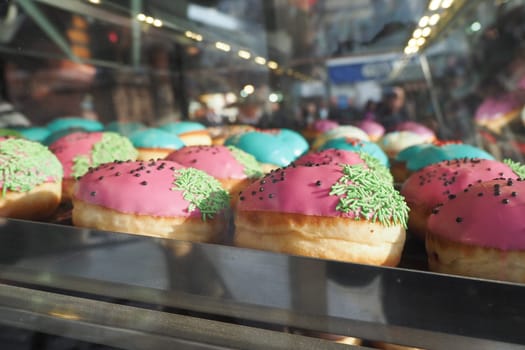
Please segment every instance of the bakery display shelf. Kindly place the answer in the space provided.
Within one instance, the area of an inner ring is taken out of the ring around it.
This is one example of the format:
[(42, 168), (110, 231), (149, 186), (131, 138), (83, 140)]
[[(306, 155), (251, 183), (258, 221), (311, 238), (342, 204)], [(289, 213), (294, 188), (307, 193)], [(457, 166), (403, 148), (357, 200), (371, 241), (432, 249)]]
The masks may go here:
[[(243, 330), (277, 332), (276, 340), (290, 335), (282, 330), (297, 329), (355, 336), (360, 338), (412, 345), (431, 349), (450, 348), (473, 349), (519, 349), (524, 345), (525, 305), (523, 299), (524, 285), (436, 274), (424, 270), (424, 258), (420, 257), (421, 244), (409, 239), (401, 268), (377, 267), (300, 257), (212, 244), (201, 244), (77, 228), (69, 226), (7, 219), (0, 225), (0, 279), (5, 287), (16, 287), (34, 293), (46, 292), (59, 299), (78, 298), (90, 302), (138, 308), (146, 313), (154, 309), (166, 317), (187, 316), (210, 325), (214, 322)], [(11, 303), (0, 291), (0, 302), (20, 311), (20, 303)], [(53, 316), (56, 321), (61, 319), (59, 314)]]

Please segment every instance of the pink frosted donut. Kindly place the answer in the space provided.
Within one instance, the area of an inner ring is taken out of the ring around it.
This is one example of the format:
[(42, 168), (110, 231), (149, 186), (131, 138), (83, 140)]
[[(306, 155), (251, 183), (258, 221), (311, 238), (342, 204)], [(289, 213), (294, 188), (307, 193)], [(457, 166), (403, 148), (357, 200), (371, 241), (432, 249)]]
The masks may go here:
[(145, 162), (141, 161), (108, 163), (91, 170), (79, 179), (75, 187), (73, 198), (73, 223), (78, 226), (114, 231), (197, 241), (216, 241), (224, 229), (224, 222), (219, 215), (228, 205), (229, 197), (216, 180), (202, 171), (191, 168), (185, 168), (180, 164), (167, 160)]
[(239, 194), (236, 213), (235, 244), (239, 246), (321, 258), (349, 261), (380, 265), (396, 265), (399, 261), (404, 243), (404, 221), (407, 217), (407, 205), (391, 184), (380, 177), (372, 170), (360, 165), (349, 165), (329, 164), (315, 167), (301, 166), (284, 168), (274, 171), (249, 186)]
[(466, 159), (443, 161), (426, 167), (414, 173), (407, 179), (402, 188), (401, 192), (411, 209), (408, 223), (410, 231), (423, 239), (425, 235), (427, 220), (435, 207), (440, 204), (444, 203), (448, 200), (455, 197), (458, 193), (468, 189), (473, 184), (491, 180), (500, 177), (518, 178), (518, 177), (509, 165), (494, 160), (480, 159)]
[(61, 163), (64, 169), (63, 192), (64, 199), (70, 199), (73, 190), (73, 186), (76, 178), (86, 173), (90, 167), (95, 167), (101, 164), (118, 160), (136, 160), (138, 153), (127, 138), (116, 133), (110, 132), (75, 132), (62, 137), (51, 144), (49, 148), (56, 156)]
[(431, 215), (428, 221), (428, 230), (426, 244), (430, 269), (434, 271), (455, 274), (525, 283), (525, 223), (522, 216), (525, 211), (525, 182), (520, 179), (500, 179), (473, 185), (468, 191), (459, 193), (455, 199), (448, 201)]
[(323, 133), (336, 128), (339, 126), (339, 123), (335, 121), (329, 120), (316, 120), (313, 124), (313, 128), (316, 132)]
[(485, 99), (476, 111), (474, 119), (476, 124), (482, 126), (486, 127), (494, 132), (499, 133), (501, 132), (501, 128), (508, 123), (519, 116), (519, 113), (523, 105), (517, 97), (509, 93), (510, 94), (503, 94), (499, 96)]
[(384, 134), (385, 132), (385, 128), (380, 124), (374, 121), (370, 120), (364, 120), (355, 125), (367, 133), (371, 141), (375, 142), (381, 138)]
[(192, 167), (203, 171), (217, 179), (229, 193), (236, 193), (249, 184), (253, 180), (263, 175), (261, 167), (253, 156), (233, 146), (188, 146), (173, 152), (166, 157), (167, 160), (175, 161), (186, 167)]
[(417, 134), (425, 138), (426, 141), (429, 142), (436, 140), (436, 136), (434, 132), (434, 131), (422, 124), (415, 122), (410, 121), (406, 121), (401, 123), (396, 126), (396, 130), (399, 131), (409, 131)]

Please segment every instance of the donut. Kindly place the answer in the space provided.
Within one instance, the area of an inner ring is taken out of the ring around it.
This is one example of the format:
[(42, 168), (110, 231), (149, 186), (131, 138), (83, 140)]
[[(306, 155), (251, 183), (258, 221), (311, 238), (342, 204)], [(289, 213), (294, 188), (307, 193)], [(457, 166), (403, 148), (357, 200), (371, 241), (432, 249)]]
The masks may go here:
[(385, 129), (381, 124), (371, 120), (364, 120), (359, 122), (356, 126), (364, 131), (365, 131), (369, 138), (371, 142), (377, 142), (385, 133)]
[(517, 97), (509, 93), (485, 99), (477, 109), (474, 118), (475, 124), (486, 128), (498, 134), (501, 133), (501, 129), (515, 119), (519, 117), (523, 105)]
[(45, 127), (28, 127), (30, 128), (25, 128), (18, 130), (22, 137), (29, 140), (38, 142), (43, 143), (50, 134), (50, 131)]
[(176, 135), (160, 129), (150, 128), (152, 129), (138, 130), (132, 133), (129, 138), (133, 145), (138, 151), (138, 160), (147, 160), (151, 159), (164, 158), (172, 152), (185, 146), (184, 142)]
[(339, 123), (335, 121), (326, 119), (317, 120), (308, 126), (302, 133), (305, 138), (309, 140), (313, 140), (320, 135), (338, 127), (339, 127)]
[(105, 127), (105, 131), (115, 132), (128, 137), (134, 132), (146, 129), (145, 125), (139, 122), (124, 122), (114, 121), (110, 123), (108, 123)]
[(331, 139), (345, 138), (353, 138), (365, 141), (369, 141), (369, 137), (364, 131), (357, 127), (353, 126), (346, 125), (344, 126), (340, 126), (329, 131), (321, 135), (314, 140), (311, 147), (314, 151), (320, 148)]
[(11, 129), (0, 128), (0, 137), (9, 137), (18, 138), (23, 137), (21, 133), (19, 131)]
[(335, 149), (346, 150), (350, 151), (363, 152), (368, 154), (377, 159), (380, 163), (386, 167), (390, 166), (389, 165), (389, 161), (387, 156), (379, 146), (373, 142), (365, 141), (353, 138), (336, 138), (338, 139), (333, 139), (324, 144), (320, 149), (322, 150), (331, 148)]
[(238, 124), (240, 125), (227, 125), (212, 127), (208, 127), (207, 129), (212, 139), (212, 145), (223, 145), (228, 138), (246, 132), (256, 130), (253, 126), (248, 125), (244, 125)]
[(225, 145), (229, 145), (234, 146), (254, 156), (261, 164), (263, 171), (268, 172), (273, 169), (286, 166), (288, 165), (308, 149), (308, 145), (305, 139), (299, 134), (286, 129), (273, 129), (264, 131), (259, 130), (236, 135), (229, 138), (225, 141)]
[(432, 145), (428, 147), (421, 147), (417, 153), (412, 155), (406, 162), (406, 167), (411, 173), (432, 164), (447, 160), (461, 159), (466, 158), (474, 158), (494, 160), (494, 157), (490, 154), (482, 149), (468, 144), (457, 143), (450, 143), (452, 144), (436, 145)]
[(59, 131), (75, 128), (82, 129), (86, 131), (102, 131), (104, 128), (103, 124), (97, 121), (93, 120), (86, 119), (78, 117), (67, 117), (63, 118), (57, 118), (47, 124), (47, 129), (52, 133)]
[(229, 197), (217, 180), (203, 172), (193, 168), (185, 168), (180, 164), (167, 160), (139, 161), (105, 163), (91, 170), (78, 180), (73, 195), (73, 210), (72, 217), (74, 225), (84, 227), (158, 237), (204, 242), (219, 242), (226, 229), (225, 211), (229, 205)]
[(494, 179), (500, 177), (516, 178), (521, 175), (515, 173), (512, 167), (504, 163), (492, 160), (472, 158), (472, 159), (465, 158), (460, 160), (445, 161), (428, 166), (412, 174), (402, 186), (401, 192), (411, 210), (408, 223), (409, 231), (424, 240), (426, 230), (426, 226), (428, 218), (436, 206), (440, 204), (445, 203), (448, 199), (455, 198), (459, 192), (468, 191), (469, 186), (473, 186), (473, 184)]
[(409, 131), (417, 134), (425, 138), (426, 142), (432, 142), (436, 140), (436, 136), (433, 130), (432, 130), (423, 124), (411, 121), (406, 121), (401, 123), (396, 126), (396, 131)]
[(62, 166), (56, 157), (44, 146), (36, 142), (22, 139), (0, 137), (0, 180), (2, 193), (0, 199), (0, 216), (23, 219), (38, 220), (47, 218), (54, 212), (60, 203), (61, 197)]
[(411, 146), (418, 144), (428, 143), (428, 139), (414, 132), (408, 131), (393, 131), (393, 132), (386, 133), (378, 143), (379, 145), (385, 152), (390, 158), (395, 158), (398, 153), (404, 149)]
[(161, 129), (176, 135), (183, 141), (186, 146), (197, 145), (211, 145), (212, 141), (210, 136), (204, 125), (200, 123), (188, 121), (181, 121), (179, 122), (173, 122), (164, 124), (159, 127)]
[(434, 144), (418, 144), (406, 148), (400, 151), (396, 156), (391, 162), (390, 170), (396, 183), (403, 183), (413, 172), (407, 169), (406, 165), (407, 161), (417, 156), (417, 154), (427, 147), (434, 147)]
[(63, 197), (66, 201), (71, 198), (74, 183), (76, 178), (86, 173), (90, 167), (95, 167), (101, 164), (118, 160), (135, 160), (138, 153), (128, 139), (115, 133), (109, 132), (75, 132), (59, 139), (50, 145), (49, 148), (57, 157), (61, 163), (64, 171), (63, 188)]
[(430, 271), (482, 278), (525, 283), (525, 234), (525, 222), (522, 217), (525, 210), (525, 181), (521, 179), (499, 179), (475, 184), (466, 192), (460, 192), (454, 200), (449, 200), (432, 213), (428, 221), (428, 227), (426, 239), (426, 247)]
[(222, 185), (224, 189), (230, 193), (237, 193), (249, 184), (254, 179), (261, 177), (263, 173), (261, 167), (253, 156), (233, 146), (188, 146), (169, 154), (166, 158), (167, 160), (174, 161), (186, 167), (192, 167), (203, 171), (217, 179)]
[(346, 261), (366, 264), (396, 266), (399, 262), (405, 239), (405, 224), (408, 217), (408, 208), (403, 199), (390, 183), (381, 178), (373, 170), (360, 165), (330, 164), (316, 167), (298, 166), (275, 170), (260, 180), (253, 183), (239, 194), (235, 216), (235, 228), (234, 241), (237, 246), (319, 258)]

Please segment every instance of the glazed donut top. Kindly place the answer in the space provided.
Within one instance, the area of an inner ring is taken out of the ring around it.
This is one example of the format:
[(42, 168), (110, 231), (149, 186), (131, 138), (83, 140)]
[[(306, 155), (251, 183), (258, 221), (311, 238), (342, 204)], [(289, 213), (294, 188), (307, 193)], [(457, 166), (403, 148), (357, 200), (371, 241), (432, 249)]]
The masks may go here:
[(192, 167), (201, 170), (214, 177), (220, 179), (229, 179), (227, 178), (237, 179), (256, 178), (262, 176), (263, 173), (261, 167), (253, 156), (233, 146), (188, 146), (169, 154), (165, 159), (174, 161), (186, 167)]
[(374, 171), (361, 165), (340, 165), (331, 164), (317, 167), (296, 166), (273, 171), (260, 180), (256, 181), (239, 193), (239, 199), (236, 210), (243, 211), (265, 211), (291, 213), (313, 216), (339, 217), (377, 221), (386, 226), (395, 225), (405, 225), (408, 215), (408, 208), (401, 195), (395, 190), (391, 184), (378, 177)]
[(359, 122), (356, 126), (364, 131), (371, 137), (379, 138), (379, 137), (383, 136), (385, 132), (385, 128), (380, 124), (374, 121), (370, 120), (364, 120)]
[(203, 124), (196, 122), (187, 121), (183, 121), (179, 122), (174, 122), (163, 124), (158, 128), (169, 132), (178, 135), (189, 132), (197, 131), (201, 130), (205, 130), (205, 126)]
[(65, 136), (59, 139), (49, 146), (50, 150), (55, 154), (62, 164), (64, 169), (64, 178), (78, 177), (86, 173), (89, 168), (117, 160), (134, 160), (137, 156), (137, 152), (128, 139), (115, 133), (109, 132), (95, 132), (91, 133), (83, 132), (77, 132)]
[(132, 133), (129, 138), (133, 145), (138, 148), (152, 148), (175, 149), (173, 150), (179, 149), (185, 146), (182, 140), (177, 136), (164, 130), (152, 128), (150, 129), (142, 130), (138, 130)]
[(326, 119), (324, 120), (316, 120), (312, 125), (312, 129), (316, 131), (316, 132), (320, 132), (323, 133), (329, 131), (338, 127), (339, 123), (335, 121)]
[(485, 99), (476, 111), (474, 118), (476, 122), (482, 123), (485, 122), (502, 117), (506, 114), (519, 109), (522, 105), (517, 97), (511, 94), (506, 94), (496, 97), (492, 97)]
[(435, 133), (429, 128), (422, 124), (415, 122), (411, 121), (407, 121), (401, 123), (396, 126), (396, 130), (399, 131), (410, 131), (427, 138), (430, 141), (434, 140), (436, 137)]
[(418, 144), (428, 143), (429, 139), (425, 137), (411, 131), (396, 131), (385, 134), (379, 142), (379, 144), (384, 151), (390, 154), (397, 154), (402, 150), (408, 147)]
[(369, 138), (366, 132), (355, 126), (346, 125), (344, 126), (340, 126), (329, 131), (317, 137), (314, 141), (312, 145), (312, 149), (318, 149), (322, 147), (325, 143), (333, 139), (344, 138), (353, 138), (365, 141), (369, 141)]
[(80, 128), (86, 131), (100, 131), (104, 129), (103, 125), (98, 121), (86, 119), (78, 117), (68, 117), (64, 118), (58, 118), (54, 120), (47, 124), (47, 128), (51, 133), (63, 130), (74, 128)]
[(133, 132), (146, 129), (146, 127), (144, 124), (137, 122), (123, 122), (115, 121), (106, 125), (105, 130), (105, 131), (109, 131), (118, 133), (122, 135), (127, 136), (131, 135)]
[(20, 129), (19, 132), (22, 136), (23, 137), (29, 140), (39, 142), (44, 142), (45, 139), (50, 135), (50, 131), (47, 128), (43, 127), (30, 127), (28, 128)]
[(393, 178), (389, 170), (375, 157), (363, 151), (351, 151), (340, 149), (327, 149), (325, 150), (309, 153), (301, 157), (292, 163), (296, 166), (308, 166), (312, 167), (314, 166), (331, 165), (344, 164), (353, 165), (362, 164), (371, 169), (376, 171), (379, 175), (387, 181), (393, 182)]
[(493, 156), (481, 149), (467, 144), (446, 144), (440, 147), (434, 145), (422, 148), (419, 152), (406, 161), (406, 166), (408, 170), (415, 171), (423, 168), (426, 166), (446, 160), (469, 158), (477, 158), (494, 160)]
[(428, 220), (428, 228), (430, 233), (448, 240), (472, 246), (478, 246), (508, 251), (525, 249), (525, 222), (522, 217), (525, 210), (525, 182), (520, 179), (499, 179), (474, 185), (465, 192), (458, 193), (456, 198), (447, 202), (435, 210)]
[(229, 137), (224, 144), (234, 146), (254, 156), (261, 163), (273, 164), (279, 166), (286, 166), (297, 158), (297, 149), (294, 151), (283, 139), (278, 132), (267, 132), (253, 131)]
[(512, 178), (517, 178), (518, 176), (525, 175), (525, 171), (519, 169), (519, 165), (515, 164), (511, 166), (494, 160), (480, 159), (469, 159), (465, 158), (460, 160), (445, 161), (428, 166), (412, 174), (403, 185), (401, 193), (409, 204), (415, 205), (422, 203), (427, 207), (433, 207), (455, 197), (460, 192), (467, 190), (475, 184), (492, 180), (499, 177)]
[(108, 163), (91, 170), (80, 178), (75, 188), (74, 197), (87, 203), (97, 205), (123, 213), (161, 217), (201, 217), (204, 221), (210, 219), (229, 206), (229, 196), (222, 188), (219, 182), (202, 171), (191, 168), (185, 168), (178, 163), (167, 160), (146, 161), (137, 161)]
[(63, 173), (62, 166), (54, 154), (49, 151), (46, 147), (36, 142), (20, 139), (2, 137), (0, 140), (0, 185), (2, 189), (2, 194), (5, 195), (6, 191), (26, 192), (43, 183), (48, 182), (61, 182)]
[(379, 146), (373, 142), (365, 141), (353, 138), (339, 138), (330, 140), (326, 143), (320, 148), (321, 150), (333, 148), (357, 152), (363, 152), (368, 154), (377, 159), (383, 166), (388, 167), (389, 165), (389, 161), (387, 156)]

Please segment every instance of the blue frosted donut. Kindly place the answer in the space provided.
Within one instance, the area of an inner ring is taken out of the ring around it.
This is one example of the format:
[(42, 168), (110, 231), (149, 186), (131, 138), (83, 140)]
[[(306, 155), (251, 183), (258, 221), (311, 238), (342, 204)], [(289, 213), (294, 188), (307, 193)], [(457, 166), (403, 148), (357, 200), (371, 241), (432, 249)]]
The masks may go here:
[(128, 136), (132, 134), (134, 132), (140, 130), (146, 129), (146, 126), (141, 123), (137, 122), (121, 122), (115, 121), (106, 125), (105, 130), (105, 131), (109, 131), (116, 132), (124, 136)]
[(276, 137), (283, 141), (292, 151), (295, 156), (298, 157), (302, 155), (308, 151), (309, 145), (305, 138), (299, 133), (289, 129), (279, 129), (276, 134)]
[(174, 122), (165, 124), (159, 127), (159, 129), (178, 135), (189, 132), (193, 131), (204, 130), (205, 126), (200, 123), (196, 122), (186, 121), (182, 121), (180, 122)]
[(319, 150), (330, 149), (339, 149), (357, 152), (361, 151), (370, 155), (374, 157), (379, 160), (382, 165), (389, 167), (389, 161), (387, 156), (381, 148), (376, 144), (372, 142), (355, 139), (344, 138), (339, 138), (330, 140), (323, 145)]
[(181, 139), (175, 135), (166, 131), (160, 129), (152, 128), (151, 129), (141, 130), (136, 131), (130, 134), (129, 138), (133, 145), (137, 148), (156, 148), (177, 149), (181, 148), (185, 146)]
[(416, 171), (425, 167), (426, 166), (447, 160), (466, 158), (477, 158), (494, 160), (494, 157), (482, 149), (466, 144), (448, 144), (440, 147), (434, 146), (425, 148), (407, 160), (406, 167), (412, 171)]
[(78, 117), (68, 117), (64, 118), (58, 118), (47, 124), (47, 128), (51, 133), (63, 130), (74, 128), (80, 128), (86, 131), (102, 131), (104, 128), (101, 122), (93, 120), (86, 119)]
[(50, 131), (47, 128), (43, 127), (28, 127), (30, 128), (25, 128), (18, 130), (22, 137), (29, 140), (39, 142), (41, 143), (45, 141), (46, 138), (50, 135)]
[(419, 144), (408, 147), (400, 151), (397, 155), (395, 159), (396, 161), (405, 162), (412, 158), (417, 156), (418, 153), (427, 148), (434, 147), (438, 147), (432, 144), (424, 143), (426, 144)]

